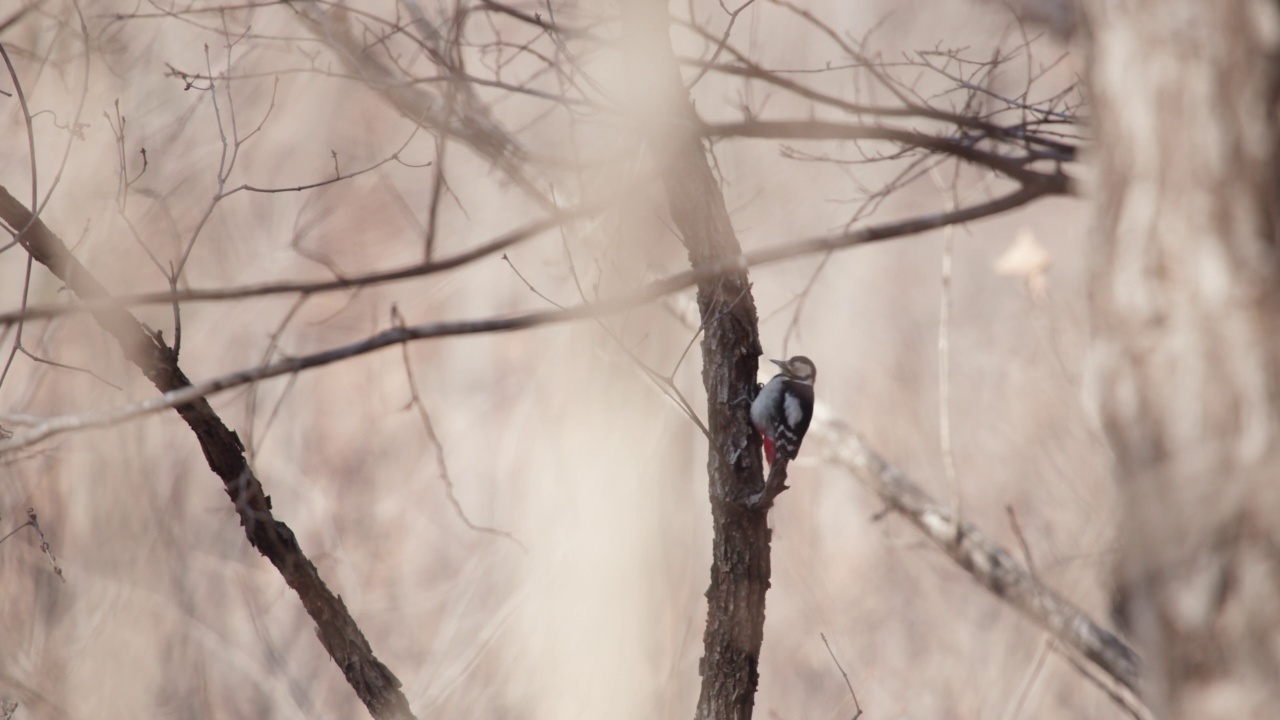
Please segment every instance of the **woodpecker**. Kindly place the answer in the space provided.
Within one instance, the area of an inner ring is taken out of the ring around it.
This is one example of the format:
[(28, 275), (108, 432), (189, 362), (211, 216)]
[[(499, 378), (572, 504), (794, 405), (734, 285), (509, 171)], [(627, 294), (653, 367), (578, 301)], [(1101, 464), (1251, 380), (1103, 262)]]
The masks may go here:
[(812, 417), (814, 404), (814, 382), (816, 378), (816, 367), (810, 359), (804, 356), (796, 356), (786, 360), (769, 360), (781, 368), (781, 372), (762, 387), (751, 406), (751, 419), (762, 438), (767, 461), (772, 466), (777, 455), (791, 460), (795, 458)]

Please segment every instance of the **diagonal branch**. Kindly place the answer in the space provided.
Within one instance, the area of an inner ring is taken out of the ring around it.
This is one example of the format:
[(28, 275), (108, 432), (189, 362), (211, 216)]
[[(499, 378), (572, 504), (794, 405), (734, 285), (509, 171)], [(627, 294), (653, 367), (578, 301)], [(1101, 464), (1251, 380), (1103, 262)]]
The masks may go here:
[[(524, 330), (546, 324), (571, 321), (622, 312), (697, 284), (713, 284), (717, 279), (755, 267), (803, 256), (922, 233), (933, 229), (984, 218), (1027, 204), (1049, 192), (1043, 188), (1025, 187), (980, 204), (952, 210), (771, 247), (738, 256), (724, 257), (654, 282), (614, 298), (559, 309), (472, 320), (448, 321), (392, 328), (352, 343), (234, 372), (195, 384), (187, 384), (137, 404), (95, 413), (52, 418), (8, 440), (0, 441), (0, 455), (35, 444), (58, 434), (111, 425), (169, 408), (177, 407), (215, 393), (273, 377), (319, 367), (401, 343), (450, 336)], [(24, 217), (25, 209), (0, 186), (0, 220)], [(113, 307), (108, 301), (90, 301), (82, 307), (88, 310)]]
[[(1133, 717), (1148, 719), (1150, 714), (1136, 693), (1141, 662), (1134, 650), (1067, 599), (1042, 583), (1031, 568), (1020, 565), (1007, 550), (990, 540), (973, 523), (961, 522), (957, 531), (952, 510), (929, 496), (926, 491), (877, 453), (848, 424), (834, 416), (828, 406), (819, 399), (815, 407), (815, 416), (806, 436), (808, 445), (827, 461), (844, 468), (881, 499), (887, 509), (905, 517), (989, 592), (1012, 606), (1050, 633), (1058, 642), (1080, 654), (1063, 653), (1067, 660)], [(748, 500), (748, 504), (768, 506), (786, 487), (786, 458), (779, 458), (779, 464), (771, 469), (765, 488)], [(674, 311), (691, 327), (697, 321), (681, 308)], [(1104, 681), (1097, 669), (1109, 679)]]
[[(1008, 193), (974, 205), (954, 209), (763, 248), (734, 257), (728, 256), (656, 282), (630, 295), (634, 302), (641, 302), (729, 273), (812, 254), (829, 252), (859, 245), (915, 235), (954, 224), (966, 223), (999, 214), (1034, 201), (1044, 196), (1067, 193), (1066, 176), (1050, 176), (1040, 182), (1024, 185)], [(183, 301), (223, 301), (281, 294), (307, 294), (354, 289), (413, 278), (458, 267), (496, 252), (541, 232), (599, 209), (594, 205), (570, 210), (510, 231), (480, 246), (445, 259), (395, 269), (320, 281), (285, 282), (222, 288), (197, 289), (115, 296), (109, 300), (45, 305), (0, 314), (0, 326), (24, 320), (55, 317), (76, 312), (91, 311), (99, 304), (166, 304)], [(0, 186), (0, 220), (6, 206), (23, 207)]]
[[(369, 46), (358, 38), (351, 9), (341, 7), (324, 10), (321, 4), (299, 3), (290, 5), (305, 28), (329, 47), (352, 74), (360, 78), (365, 86), (382, 96), (387, 103), (438, 136), (455, 138), (502, 170), (532, 200), (547, 208), (554, 206), (525, 170), (527, 153), (514, 137), (497, 121), (469, 84), (455, 84), (461, 95), (450, 100), (437, 93), (426, 90), (406, 78), (392, 66), (376, 57)], [(432, 48), (432, 56), (443, 71), (450, 75), (460, 75), (461, 71), (439, 50)]]
[[(361, 288), (425, 276), (458, 268), (497, 253), (574, 220), (590, 216), (608, 205), (604, 202), (594, 202), (565, 209), (557, 209), (546, 217), (505, 232), (480, 245), (444, 258), (427, 260), (392, 269), (338, 277), (321, 281), (283, 281), (219, 288), (175, 290), (158, 292), (115, 295), (107, 303), (120, 305), (167, 304), (176, 302), (238, 300), (244, 298), (296, 293), (309, 294)], [(0, 326), (22, 320), (53, 317), (72, 312), (93, 309), (90, 302), (77, 304), (55, 304), (33, 307), (20, 311), (0, 313)], [(9, 193), (0, 186), (0, 203), (10, 203), (3, 198)]]
[(812, 120), (749, 120), (732, 123), (707, 124), (702, 128), (706, 136), (716, 138), (748, 138), (810, 140), (886, 140), (906, 146), (954, 156), (985, 167), (1022, 183), (1040, 183), (1049, 182), (1062, 185), (1063, 191), (1068, 191), (1070, 183), (1066, 176), (1059, 170), (1051, 174), (1028, 169), (1028, 164), (1038, 160), (1048, 160), (1060, 164), (1070, 158), (1059, 153), (1042, 152), (1019, 157), (981, 149), (976, 143), (986, 138), (978, 134), (970, 137), (945, 137), (885, 126)]
[[(374, 718), (399, 720), (413, 717), (397, 677), (374, 655), (369, 643), (340, 598), (328, 588), (286, 524), (273, 518), (271, 502), (246, 459), (240, 439), (218, 416), (201, 394), (173, 406), (198, 439), (210, 468), (219, 476), (234, 506), (250, 544), (269, 560), (297, 593), (310, 617), (316, 622), (319, 639)], [(112, 302), (107, 289), (74, 257), (63, 242), (27, 208), (0, 187), (0, 219), (18, 231), (15, 238), (33, 258), (44, 265), (81, 299), (95, 302), (90, 309), (97, 323), (115, 338), (128, 360), (138, 367), (161, 393), (171, 394), (192, 386), (177, 362), (177, 355), (164, 341), (160, 334), (149, 330), (124, 308)]]
[(1137, 692), (1140, 664), (1137, 654), (1119, 638), (1098, 624), (1077, 606), (1040, 582), (1006, 550), (986, 537), (976, 526), (967, 522), (956, 523), (950, 509), (934, 500), (917, 484), (873, 450), (850, 428), (842, 422), (818, 417), (806, 437), (828, 460), (848, 470), (864, 485), (876, 493), (887, 506), (907, 519), (983, 586), (1082, 655), (1128, 689)]

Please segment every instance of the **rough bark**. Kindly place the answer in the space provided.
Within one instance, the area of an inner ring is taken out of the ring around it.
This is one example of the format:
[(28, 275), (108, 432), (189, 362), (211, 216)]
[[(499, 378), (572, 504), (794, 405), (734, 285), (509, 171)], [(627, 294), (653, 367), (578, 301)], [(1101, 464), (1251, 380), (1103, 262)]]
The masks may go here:
[[(252, 546), (268, 559), (296, 592), (317, 627), (317, 636), (374, 718), (399, 719), (413, 717), (397, 677), (373, 655), (373, 651), (341, 599), (328, 588), (286, 524), (273, 518), (270, 499), (248, 464), (239, 438), (216, 414), (206, 399), (200, 398), (174, 408), (196, 436), (210, 468), (220, 478)], [(111, 302), (108, 290), (72, 255), (60, 238), (5, 189), (0, 186), (0, 217), (9, 227), (21, 229), (16, 238), (31, 256), (49, 270), (83, 301), (95, 301), (92, 312), (97, 324), (113, 336), (128, 360), (138, 367), (162, 394), (191, 385), (178, 363), (178, 357), (158, 333), (153, 333), (124, 308)]]
[(1280, 414), (1280, 274), (1277, 267), (1277, 93), (1280, 88), (1280, 9), (1272, 0), (1139, 0), (1121, 3), (1097, 0), (1086, 5), (1093, 38), (1090, 72), (1097, 140), (1096, 239), (1092, 301), (1095, 321), (1092, 393), (1114, 455), (1123, 506), (1116, 571), (1118, 605), (1144, 654), (1144, 694), (1157, 715), (1171, 718), (1268, 717), (1280, 706)]
[[(697, 298), (703, 329), (702, 343), (703, 381), (708, 399), (708, 475), (714, 534), (703, 657), (700, 666), (702, 682), (696, 718), (748, 720), (752, 715), (763, 635), (765, 598), (770, 576), (770, 537), (766, 507), (748, 508), (747, 499), (763, 488), (759, 439), (749, 421), (749, 403), (756, 386), (760, 350), (757, 315), (745, 269), (698, 282)], [(629, 61), (635, 74), (634, 90), (642, 99), (641, 115), (662, 177), (669, 210), (694, 270), (740, 256), (741, 252), (725, 203), (700, 139), (699, 124), (676, 67), (670, 45), (666, 6), (662, 0), (638, 0), (622, 4)]]

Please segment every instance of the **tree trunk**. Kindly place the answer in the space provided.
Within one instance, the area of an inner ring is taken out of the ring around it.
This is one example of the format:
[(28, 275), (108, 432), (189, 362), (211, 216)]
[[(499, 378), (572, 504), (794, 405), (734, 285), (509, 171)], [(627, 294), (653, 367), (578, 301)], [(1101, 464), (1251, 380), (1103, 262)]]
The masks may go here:
[[(749, 403), (756, 387), (760, 350), (757, 315), (746, 268), (699, 282), (697, 296), (702, 322), (703, 383), (707, 394), (708, 462), (709, 489), (714, 531), (703, 658), (700, 664), (702, 683), (695, 717), (699, 720), (750, 720), (753, 711), (770, 573), (770, 535), (766, 508), (747, 508), (746, 499), (762, 490), (761, 444), (749, 418)], [(669, 38), (669, 21), (664, 0), (633, 0), (623, 3), (622, 14), (635, 113), (646, 128), (653, 157), (661, 175), (670, 214), (694, 270), (741, 256), (741, 248), (734, 232), (724, 200), (698, 132), (700, 124), (675, 63)]]
[(1092, 298), (1095, 328), (1091, 391), (1114, 455), (1122, 505), (1115, 578), (1121, 614), (1142, 649), (1144, 694), (1158, 716), (1175, 718), (1268, 717), (1280, 706), (1280, 392), (1280, 289), (1277, 264), (1277, 106), (1280, 5), (1259, 0), (1135, 0), (1127, 3), (1096, 0), (1086, 4), (1092, 40), (1090, 75), (1097, 138), (1096, 239)]

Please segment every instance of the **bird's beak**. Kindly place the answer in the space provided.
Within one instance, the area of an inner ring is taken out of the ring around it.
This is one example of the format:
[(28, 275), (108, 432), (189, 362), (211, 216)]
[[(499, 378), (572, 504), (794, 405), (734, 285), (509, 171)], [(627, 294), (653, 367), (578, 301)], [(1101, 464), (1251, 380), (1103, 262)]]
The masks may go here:
[(769, 361), (780, 367), (781, 369), (785, 370), (788, 368), (788, 364), (786, 360), (770, 359)]

